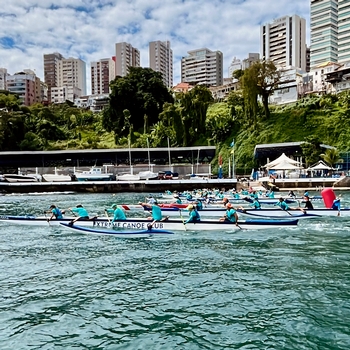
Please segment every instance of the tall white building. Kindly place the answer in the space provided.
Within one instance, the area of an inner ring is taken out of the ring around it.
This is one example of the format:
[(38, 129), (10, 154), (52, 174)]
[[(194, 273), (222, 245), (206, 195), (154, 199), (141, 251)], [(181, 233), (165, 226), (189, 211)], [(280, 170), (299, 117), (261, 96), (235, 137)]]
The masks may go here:
[[(311, 31), (310, 38), (311, 36), (310, 49), (310, 67), (312, 69), (326, 62), (338, 62), (338, 1), (340, 5), (342, 3), (343, 13), (346, 13), (345, 6), (349, 4), (349, 0), (311, 0), (311, 12), (310, 23)], [(343, 41), (343, 36), (346, 31), (346, 25), (343, 23), (344, 28), (342, 28), (342, 41), (344, 44), (347, 40)], [(343, 57), (347, 54), (343, 51), (342, 55)]]
[(0, 68), (0, 90), (6, 90), (7, 88), (6, 79), (7, 81), (8, 72), (7, 74), (7, 69), (5, 68)]
[(277, 66), (284, 67), (288, 67), (290, 66), (306, 70), (306, 20), (296, 15), (292, 16), (285, 16), (275, 20), (271, 23), (266, 24), (261, 26), (260, 42), (261, 52), (261, 57), (266, 60), (272, 60)]
[(181, 82), (184, 82), (192, 84), (202, 84), (208, 86), (219, 86), (223, 85), (223, 56), (222, 52), (218, 51), (212, 51), (206, 48), (196, 50), (188, 51), (189, 56), (181, 58)]
[[(58, 76), (57, 87), (62, 87), (66, 86), (72, 88), (78, 88), (81, 92), (82, 95), (86, 95), (86, 63), (80, 59), (72, 58), (66, 59), (64, 58), (58, 61)], [(68, 98), (70, 101), (74, 101), (74, 99)]]
[(106, 94), (110, 93), (110, 82), (116, 77), (115, 70), (115, 61), (111, 58), (106, 58), (95, 62), (91, 62), (91, 94), (93, 95)]
[(115, 43), (115, 56), (116, 60), (115, 65), (115, 72), (116, 76), (120, 76), (123, 77), (127, 75), (128, 71), (128, 67), (132, 66), (133, 67), (140, 67), (140, 54), (139, 50), (135, 48), (130, 44), (125, 42)]
[(154, 41), (149, 43), (149, 62), (150, 66), (153, 70), (161, 73), (163, 80), (164, 84), (169, 88), (173, 88), (173, 53), (170, 47), (170, 41)]
[(241, 60), (234, 57), (228, 69), (228, 77), (231, 78), (234, 71), (238, 70), (242, 70), (242, 64)]

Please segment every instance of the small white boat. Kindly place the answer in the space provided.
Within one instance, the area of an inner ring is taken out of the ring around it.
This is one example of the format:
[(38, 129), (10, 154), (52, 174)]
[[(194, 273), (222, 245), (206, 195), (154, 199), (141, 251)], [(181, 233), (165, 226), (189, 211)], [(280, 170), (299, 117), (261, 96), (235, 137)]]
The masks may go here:
[(138, 181), (140, 180), (140, 176), (137, 174), (124, 174), (120, 175), (117, 175), (116, 178), (117, 181)]
[(108, 181), (112, 179), (113, 173), (109, 173), (105, 172), (102, 168), (94, 166), (87, 171), (74, 171), (74, 175), (77, 181)]
[(142, 181), (143, 180), (154, 179), (158, 178), (158, 173), (155, 173), (151, 171), (140, 171), (138, 174), (138, 175)]
[(63, 174), (59, 174), (56, 168), (54, 174), (43, 174), (42, 176), (44, 181), (49, 182), (65, 182), (70, 181), (72, 180), (70, 175)]
[[(193, 231), (211, 231), (215, 230), (226, 231), (230, 231), (242, 229), (267, 229), (283, 227), (296, 227), (298, 223), (298, 219), (255, 219), (239, 220), (237, 227), (234, 223), (224, 222), (220, 222), (217, 220), (204, 220), (194, 223), (189, 223), (185, 225), (183, 219), (170, 219), (152, 224), (153, 229), (170, 231), (175, 230), (182, 231), (186, 230)], [(73, 225), (88, 227), (96, 229), (107, 228), (112, 227), (123, 230), (148, 230), (148, 226), (151, 221), (145, 218), (129, 218), (123, 221), (117, 221), (113, 223), (108, 218), (97, 217), (89, 220), (79, 220)], [(75, 217), (65, 218), (59, 220), (55, 219), (48, 222), (46, 217), (39, 217), (27, 215), (25, 216), (12, 216), (0, 216), (0, 222), (15, 224), (37, 226), (56, 226), (62, 223), (68, 224)]]
[(37, 171), (36, 174), (26, 174), (22, 172), (20, 168), (18, 168), (18, 173), (16, 174), (3, 174), (3, 179), (4, 177), (5, 181), (12, 183), (21, 182), (38, 182), (42, 180), (42, 177)]

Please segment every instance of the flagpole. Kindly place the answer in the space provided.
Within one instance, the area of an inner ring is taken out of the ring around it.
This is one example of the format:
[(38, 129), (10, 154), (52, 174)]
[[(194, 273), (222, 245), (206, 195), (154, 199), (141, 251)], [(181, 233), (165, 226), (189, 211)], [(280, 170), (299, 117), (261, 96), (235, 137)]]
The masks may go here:
[(231, 150), (232, 156), (232, 179), (236, 178), (235, 177), (235, 166), (234, 151), (234, 144), (235, 146), (234, 138), (232, 142), (230, 145), (232, 148), (232, 152)]

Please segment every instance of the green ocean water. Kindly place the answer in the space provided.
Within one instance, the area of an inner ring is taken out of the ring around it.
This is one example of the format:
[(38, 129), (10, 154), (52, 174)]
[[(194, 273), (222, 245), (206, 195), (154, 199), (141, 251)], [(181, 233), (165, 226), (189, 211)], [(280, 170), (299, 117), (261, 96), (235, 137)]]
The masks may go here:
[[(300, 220), (298, 228), (253, 231), (219, 232), (177, 232), (170, 237), (122, 238), (76, 234), (62, 227), (34, 227), (0, 224), (0, 349), (253, 349), (350, 349), (350, 218), (333, 218)], [(38, 214), (55, 202), (63, 209), (81, 203), (92, 213), (103, 213), (103, 209), (115, 202), (131, 203), (144, 199), (144, 194), (119, 194), (115, 196), (108, 194), (35, 194), (0, 196), (0, 214)], [(350, 194), (343, 192), (343, 205), (350, 203)]]

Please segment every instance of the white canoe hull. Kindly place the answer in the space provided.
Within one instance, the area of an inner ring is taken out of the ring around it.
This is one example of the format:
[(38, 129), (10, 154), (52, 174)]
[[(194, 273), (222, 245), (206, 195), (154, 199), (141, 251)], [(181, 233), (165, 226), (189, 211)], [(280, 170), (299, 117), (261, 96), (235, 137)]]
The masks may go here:
[(322, 217), (332, 217), (336, 216), (345, 217), (350, 217), (350, 209), (348, 208), (340, 210), (340, 214), (338, 216), (338, 211), (336, 210), (324, 208), (320, 208), (318, 209), (306, 210), (306, 214), (299, 210), (290, 210), (286, 211), (279, 209), (264, 209), (256, 210), (252, 209), (250, 210), (248, 209), (241, 213), (251, 217), (258, 218), (294, 218), (292, 217), (299, 218), (306, 218), (315, 217), (313, 218)]
[[(275, 220), (266, 220), (262, 218), (260, 219), (250, 219), (242, 221), (239, 221), (239, 227), (232, 223), (220, 222), (217, 220), (205, 220), (195, 223), (189, 223), (185, 225), (181, 219), (171, 219), (153, 224), (153, 229), (165, 230), (170, 231), (174, 230), (181, 231), (187, 230), (192, 231), (214, 231), (212, 230), (229, 231), (243, 229), (266, 229), (282, 227), (297, 227), (298, 219), (288, 220), (281, 219)], [(129, 218), (124, 221), (112, 222), (106, 218), (99, 217), (93, 220), (80, 220), (75, 223), (75, 225), (80, 226), (98, 228), (111, 228), (111, 227), (124, 230), (147, 230), (150, 220), (139, 218)], [(67, 224), (73, 218), (67, 218), (60, 220), (52, 220), (47, 223), (47, 218), (43, 217), (27, 216), (0, 216), (0, 222), (7, 223), (36, 226), (56, 226), (62, 223)]]

